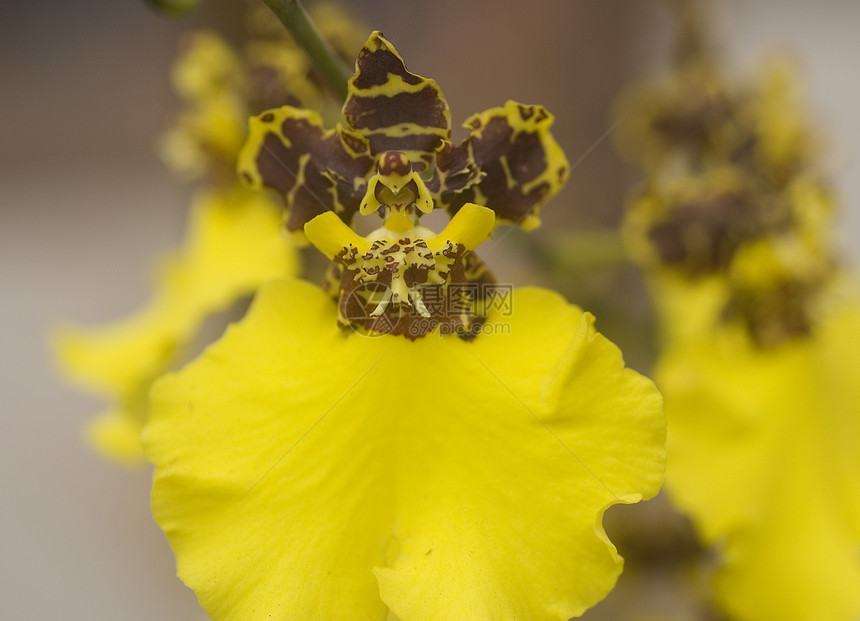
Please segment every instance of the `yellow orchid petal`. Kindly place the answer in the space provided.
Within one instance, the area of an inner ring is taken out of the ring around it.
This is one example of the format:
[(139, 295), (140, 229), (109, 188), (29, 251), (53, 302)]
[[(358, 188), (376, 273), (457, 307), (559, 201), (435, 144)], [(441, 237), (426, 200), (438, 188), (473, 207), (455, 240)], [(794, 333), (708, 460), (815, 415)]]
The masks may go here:
[(445, 228), (434, 238), (428, 241), (428, 246), (432, 251), (437, 251), (449, 242), (462, 244), (468, 250), (473, 250), (487, 239), (495, 226), (495, 214), (491, 209), (470, 203), (463, 206), (452, 218)]
[(690, 152), (710, 160), (724, 157), (748, 134), (733, 125), (733, 118), (741, 102), (740, 89), (728, 80), (709, 58), (695, 58), (660, 79), (636, 84), (619, 98), (613, 115), (614, 119), (622, 119), (613, 135), (620, 154), (649, 173), (659, 174), (663, 170), (669, 171)]
[(754, 79), (755, 89), (750, 98), (738, 112), (738, 120), (748, 125), (757, 135), (755, 149), (759, 164), (765, 173), (780, 181), (790, 179), (811, 162), (816, 153), (818, 138), (811, 130), (809, 117), (796, 67), (786, 59), (773, 58), (759, 69)]
[(549, 292), (534, 289), (513, 292), (512, 317), (491, 313), (487, 329), (473, 342), (433, 335), (414, 341), (392, 336), (369, 338), (337, 327), (335, 306), (323, 292), (302, 281), (280, 281), (263, 287), (246, 318), (181, 372), (162, 378), (153, 389), (151, 411), (143, 434), (146, 453), (156, 466), (152, 511), (176, 551), (179, 574), (214, 619), (402, 619), (569, 619), (597, 601), (613, 586), (622, 562), (600, 526), (605, 507), (654, 495), (662, 478), (664, 426), (659, 395), (648, 380), (625, 368), (619, 351), (593, 329), (591, 317)]
[(370, 249), (371, 243), (356, 233), (339, 218), (334, 212), (329, 211), (316, 216), (304, 225), (304, 230), (308, 240), (328, 258), (331, 259), (345, 248), (351, 245), (358, 249), (359, 253), (365, 253)]
[(174, 340), (166, 322), (168, 316), (159, 301), (154, 301), (143, 309), (128, 317), (104, 326), (94, 327), (62, 326), (56, 331), (53, 340), (57, 361), (69, 377), (89, 390), (111, 398), (122, 400), (132, 399), (142, 378), (154, 378), (155, 371), (163, 366), (175, 350)]
[(118, 463), (128, 466), (134, 466), (140, 463), (144, 457), (140, 439), (140, 435), (143, 417), (139, 413), (111, 410), (90, 421), (86, 429), (86, 435), (88, 442), (103, 454)]
[(730, 293), (725, 280), (718, 277), (705, 277), (691, 283), (685, 276), (667, 270), (651, 273), (648, 278), (649, 290), (660, 320), (660, 338), (664, 349), (671, 347), (677, 343), (684, 342), (708, 333), (721, 321)]
[(183, 110), (173, 125), (160, 139), (159, 150), (163, 161), (171, 168), (185, 177), (195, 177), (207, 174), (222, 178), (233, 162), (245, 138), (246, 102), (245, 67), (237, 54), (221, 36), (211, 31), (190, 32), (183, 40), (180, 54), (173, 66), (171, 74), (174, 89), (183, 101)]
[(165, 270), (167, 294), (172, 299), (175, 313), (181, 308), (186, 314), (186, 323), (195, 323), (201, 316), (223, 308), (239, 296), (252, 292), (262, 283), (294, 272), (297, 268), (297, 259), (293, 248), (280, 231), (280, 208), (261, 193), (234, 187), (227, 191), (213, 192), (204, 195), (193, 207), (189, 234), (179, 260)]
[(60, 366), (71, 379), (115, 402), (114, 420), (100, 422), (91, 437), (109, 454), (128, 455), (127, 442), (117, 430), (140, 427), (143, 409), (143, 398), (152, 380), (168, 368), (180, 347), (192, 340), (206, 316), (226, 308), (242, 296), (251, 294), (262, 282), (295, 272), (297, 259), (294, 248), (279, 232), (279, 209), (262, 195), (235, 187), (232, 191), (202, 195), (193, 206), (185, 245), (165, 262), (154, 297), (146, 307), (128, 318), (104, 326), (92, 328), (66, 327), (58, 331), (54, 343)]
[(215, 31), (201, 30), (187, 34), (184, 39), (181, 52), (171, 68), (171, 82), (176, 93), (185, 100), (191, 102), (201, 102), (220, 96), (226, 92), (236, 90), (242, 79), (241, 61), (228, 42)]
[(625, 222), (632, 253), (649, 272), (666, 349), (656, 375), (665, 396), (669, 429), (668, 488), (677, 505), (692, 517), (702, 539), (720, 555), (714, 583), (717, 603), (736, 621), (857, 621), (860, 617), (860, 380), (857, 353), (860, 342), (860, 305), (832, 296), (840, 277), (832, 245), (833, 200), (813, 159), (818, 146), (816, 132), (810, 129), (792, 70), (784, 63), (768, 66), (760, 76), (741, 81), (727, 75), (702, 44), (702, 21), (685, 8), (678, 40), (678, 67), (665, 79), (644, 84), (629, 96), (618, 119), (622, 149), (649, 177), (632, 204)]
[(856, 358), (860, 340), (860, 307), (855, 306), (822, 319), (811, 336), (763, 349), (752, 345), (741, 333), (725, 329), (670, 349), (657, 369), (657, 379), (666, 397), (666, 411), (670, 426), (668, 488), (678, 505), (692, 516), (706, 543), (723, 545), (723, 563), (716, 579), (717, 594), (735, 618), (742, 620), (777, 619), (788, 621), (807, 621), (823, 618), (850, 621), (860, 616), (860, 564), (856, 553), (860, 539), (860, 459), (860, 388)]

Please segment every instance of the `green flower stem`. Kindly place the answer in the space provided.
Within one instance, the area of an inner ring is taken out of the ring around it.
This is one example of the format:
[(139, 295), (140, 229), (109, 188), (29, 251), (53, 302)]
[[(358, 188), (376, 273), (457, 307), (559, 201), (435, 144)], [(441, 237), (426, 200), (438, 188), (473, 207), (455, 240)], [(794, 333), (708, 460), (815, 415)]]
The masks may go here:
[(593, 230), (588, 232), (551, 237), (544, 253), (544, 258), (553, 268), (568, 271), (607, 266), (616, 266), (624, 264), (630, 260), (620, 235), (615, 231), (601, 231)]
[(322, 37), (300, 0), (262, 0), (286, 27), (297, 42), (306, 51), (325, 80), (336, 95), (345, 101), (347, 94), (347, 82), (352, 73), (347, 66), (343, 63), (329, 43)]

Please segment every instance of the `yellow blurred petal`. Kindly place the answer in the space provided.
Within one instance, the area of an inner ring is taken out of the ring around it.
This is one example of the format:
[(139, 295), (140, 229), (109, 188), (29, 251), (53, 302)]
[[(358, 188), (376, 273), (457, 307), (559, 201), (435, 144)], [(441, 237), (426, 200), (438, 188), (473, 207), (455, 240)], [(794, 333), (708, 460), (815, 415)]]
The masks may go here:
[(129, 412), (121, 411), (109, 411), (90, 421), (86, 430), (87, 439), (98, 451), (118, 463), (128, 466), (135, 466), (141, 464), (144, 458), (140, 437), (142, 419)]
[(104, 326), (92, 327), (62, 326), (56, 332), (53, 341), (57, 361), (67, 376), (87, 389), (120, 401), (131, 400), (137, 392), (142, 381), (153, 378), (175, 351), (176, 344), (173, 332), (166, 321), (169, 317), (160, 301), (155, 301), (143, 309), (126, 318)]
[(170, 299), (176, 323), (180, 325), (199, 322), (201, 316), (224, 308), (241, 296), (252, 292), (263, 282), (294, 273), (297, 268), (297, 258), (293, 248), (280, 230), (280, 208), (262, 194), (235, 187), (229, 191), (208, 193), (202, 197), (193, 205), (189, 232), (180, 259), (165, 270), (165, 293)]
[(860, 614), (860, 461), (860, 369), (856, 358), (860, 347), (860, 306), (834, 312), (819, 323), (811, 338), (764, 350), (753, 347), (740, 333), (726, 330), (673, 349), (661, 362), (656, 377), (666, 397), (666, 410), (670, 428), (667, 485), (675, 501), (692, 516), (707, 543), (722, 545), (725, 558), (715, 585), (722, 602), (739, 620), (778, 619), (787, 621), (856, 620)]
[(173, 87), (180, 96), (190, 101), (198, 101), (219, 95), (236, 87), (241, 81), (241, 68), (240, 61), (228, 43), (217, 32), (201, 30), (187, 35), (184, 41), (184, 48), (171, 69), (171, 76)]
[(227, 41), (218, 34), (210, 31), (189, 32), (183, 39), (181, 53), (172, 67), (171, 75), (174, 88), (185, 104), (183, 112), (171, 128), (160, 140), (159, 151), (166, 164), (182, 176), (193, 177), (208, 173), (214, 177), (223, 177), (225, 172), (232, 169), (246, 133), (248, 85), (247, 74), (248, 70)]
[(618, 126), (612, 134), (621, 155), (651, 174), (670, 174), (683, 164), (689, 150), (707, 157), (724, 157), (725, 152), (737, 144), (739, 128), (731, 121), (739, 102), (739, 88), (727, 80), (709, 59), (699, 59), (686, 63), (668, 75), (636, 84), (619, 98), (612, 115)]
[(678, 343), (682, 343), (711, 333), (714, 326), (718, 324), (729, 298), (730, 292), (724, 278), (718, 277), (707, 277), (691, 282), (683, 275), (667, 270), (658, 270), (648, 276), (648, 284), (650, 293), (658, 315), (661, 332), (660, 336), (664, 348), (669, 348)]
[(211, 161), (210, 155), (206, 153), (196, 136), (191, 133), (181, 120), (162, 135), (158, 141), (158, 153), (163, 162), (171, 169), (190, 178), (199, 177), (209, 172)]
[[(183, 247), (166, 260), (152, 301), (141, 311), (111, 324), (93, 328), (66, 327), (59, 330), (54, 341), (57, 358), (64, 372), (73, 380), (113, 401), (117, 410), (129, 418), (129, 425), (141, 426), (142, 398), (152, 380), (170, 367), (179, 347), (193, 340), (205, 318), (228, 307), (242, 297), (251, 293), (264, 282), (293, 273), (297, 268), (296, 252), (292, 244), (281, 235), (279, 208), (261, 195), (241, 189), (201, 195), (192, 208), (188, 232)], [(126, 450), (120, 441), (114, 449), (109, 447), (116, 435), (100, 433), (97, 446), (110, 452), (123, 454)]]
[(650, 381), (627, 369), (617, 348), (593, 330), (591, 317), (548, 291), (515, 291), (512, 316), (491, 315), (485, 331), (473, 342), (433, 334), (415, 341), (393, 336), (367, 337), (338, 327), (336, 305), (320, 290), (300, 281), (281, 281), (263, 287), (246, 318), (188, 367), (157, 382), (144, 435), (146, 455), (156, 463), (152, 510), (176, 552), (179, 574), (214, 619), (386, 619), (390, 612), (400, 619), (569, 619), (606, 595), (621, 569), (621, 561), (602, 529), (601, 518), (606, 506), (653, 496), (662, 478), (664, 426), (660, 398)]
[(201, 101), (179, 117), (173, 127), (165, 133), (160, 142), (160, 154), (164, 162), (174, 170), (188, 177), (193, 177), (208, 172), (214, 175), (223, 174), (218, 165), (227, 171), (232, 168), (246, 136), (246, 126), (247, 112), (243, 104), (234, 93), (221, 93)]
[(757, 137), (756, 149), (763, 171), (779, 179), (789, 179), (810, 162), (816, 154), (818, 138), (811, 130), (809, 118), (803, 98), (796, 68), (785, 58), (772, 58), (759, 70), (754, 82), (755, 90), (745, 105), (738, 110), (739, 121), (748, 125)]

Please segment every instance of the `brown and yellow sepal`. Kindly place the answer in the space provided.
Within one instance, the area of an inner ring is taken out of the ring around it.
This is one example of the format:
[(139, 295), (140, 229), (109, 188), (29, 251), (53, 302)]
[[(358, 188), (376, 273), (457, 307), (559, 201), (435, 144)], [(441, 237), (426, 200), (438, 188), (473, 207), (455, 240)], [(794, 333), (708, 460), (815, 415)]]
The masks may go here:
[(388, 175), (378, 168), (391, 153), (411, 167), (404, 182), (414, 181), (413, 191), (419, 193), (414, 205), (423, 212), (429, 201), (454, 213), (467, 203), (483, 204), (496, 213), (496, 221), (512, 222), (529, 229), (539, 225), (538, 209), (564, 185), (570, 171), (566, 158), (550, 131), (553, 118), (544, 108), (511, 102), (473, 116), (465, 123), (471, 134), (459, 145), (452, 144), (449, 107), (435, 81), (409, 72), (401, 56), (379, 32), (373, 32), (361, 50), (343, 109), (344, 126), (325, 131), (317, 114), (288, 107), (268, 111), (252, 119), (250, 136), (240, 155), (238, 168), (241, 179), (253, 187), (269, 187), (284, 195), (288, 212), (287, 229), (299, 232), (305, 223), (324, 211), (332, 210), (348, 225), (366, 197), (368, 184), (374, 185), (366, 211), (393, 199), (376, 199), (376, 191), (386, 186)]
[(238, 169), (240, 177), (246, 185), (256, 189), (264, 187), (275, 189), (283, 195), (289, 208), (287, 226), (290, 231), (300, 230), (313, 217), (327, 211), (333, 211), (345, 222), (350, 223), (366, 192), (367, 176), (373, 168), (374, 161), (363, 138), (339, 126), (332, 130), (326, 130), (319, 115), (313, 111), (284, 106), (250, 118), (250, 136), (239, 154)]

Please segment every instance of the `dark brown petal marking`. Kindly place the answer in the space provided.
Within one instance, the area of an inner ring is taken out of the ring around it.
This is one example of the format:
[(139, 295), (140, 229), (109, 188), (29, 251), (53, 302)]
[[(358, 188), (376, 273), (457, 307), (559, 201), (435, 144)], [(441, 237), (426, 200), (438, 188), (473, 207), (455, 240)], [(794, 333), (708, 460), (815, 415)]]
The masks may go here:
[[(497, 281), (487, 265), (473, 251), (464, 256), (464, 269), (467, 282), (482, 285), (486, 285), (495, 284)], [(490, 291), (490, 287), (479, 287), (480, 294), (485, 294)]]
[(721, 125), (727, 122), (735, 112), (730, 101), (720, 93), (700, 92), (689, 93), (687, 100), (669, 109), (659, 111), (652, 120), (652, 127), (660, 136), (662, 140), (672, 146), (692, 149), (697, 153), (708, 148), (711, 140)]
[(431, 166), (434, 153), (444, 140), (436, 135), (416, 134), (397, 136), (388, 136), (380, 134), (371, 135), (367, 138), (372, 153), (377, 154), (392, 150), (401, 150), (409, 155), (413, 169), (417, 172), (425, 170)]
[(445, 204), (441, 197), (449, 197), (453, 194), (461, 191), (478, 182), (483, 175), (472, 158), (469, 145), (465, 142), (456, 147), (446, 140), (437, 152), (436, 163), (432, 177), (426, 181), (427, 188), (438, 202)]
[(341, 137), (341, 140), (349, 155), (353, 157), (360, 156), (368, 153), (368, 146), (363, 137), (359, 135), (339, 127), (338, 131)]
[(768, 233), (782, 230), (791, 224), (778, 205), (769, 204), (764, 197), (727, 192), (673, 205), (667, 218), (654, 224), (648, 231), (648, 237), (663, 265), (675, 266), (691, 277), (696, 277), (726, 270), (740, 247)]
[(306, 222), (327, 210), (335, 210), (345, 223), (350, 223), (364, 195), (366, 183), (365, 179), (374, 165), (367, 146), (361, 137), (339, 129), (325, 131), (317, 114), (287, 106), (268, 111), (251, 120), (251, 133), (239, 159), (239, 175), (249, 186), (259, 185), (275, 189), (285, 196), (288, 211), (287, 228), (292, 231), (300, 231)]
[[(529, 213), (533, 206), (541, 202), (549, 190), (549, 184), (541, 184), (535, 187), (527, 195), (522, 188), (525, 183), (533, 179), (546, 168), (546, 162), (537, 137), (522, 134), (514, 138), (513, 131), (503, 118), (493, 118), (484, 129), (482, 137), (471, 141), (473, 157), (478, 162), (485, 177), (477, 184), (480, 194), (462, 194), (452, 202), (453, 212), (468, 201), (484, 199), (480, 204), (494, 210), (497, 218), (518, 223)], [(513, 165), (512, 158), (520, 160), (519, 166)]]
[(372, 154), (377, 155), (387, 151), (403, 151), (413, 163), (416, 170), (422, 170), (431, 164), (436, 148), (450, 136), (450, 116), (446, 102), (434, 80), (421, 77), (408, 71), (401, 57), (390, 43), (378, 32), (374, 32), (365, 44), (356, 62), (356, 74), (349, 80), (349, 93), (343, 108), (344, 117), (347, 125), (368, 140)]
[(447, 133), (448, 127), (446, 115), (447, 104), (439, 98), (438, 86), (428, 85), (416, 92), (400, 92), (390, 95), (382, 94), (370, 97), (351, 95), (344, 106), (344, 116), (351, 127), (369, 137), (377, 130), (396, 129), (400, 133), (415, 126), (419, 129), (430, 130), (432, 135), (438, 137), (448, 137), (435, 130), (440, 129)]
[[(449, 242), (434, 255), (423, 238), (394, 240), (376, 240), (360, 259), (355, 249), (351, 247), (337, 254), (326, 278), (326, 288), (338, 302), (339, 322), (359, 331), (380, 334), (400, 335), (412, 340), (422, 337), (439, 328), (442, 334), (454, 334), (469, 341), (477, 335), (486, 319), (487, 304), (480, 304), (483, 284), (495, 282), (486, 266), (462, 245)], [(409, 300), (393, 294), (395, 279), (402, 279), (401, 284), (410, 289)], [(411, 298), (417, 292), (425, 306), (418, 309)], [(379, 258), (392, 259), (395, 252), (402, 259), (392, 263), (379, 263)], [(380, 313), (379, 304), (386, 299), (388, 304)]]
[(404, 279), (408, 287), (412, 287), (417, 285), (427, 283), (429, 272), (429, 267), (425, 265), (411, 265), (404, 270)]
[(397, 174), (403, 176), (407, 175), (412, 171), (411, 164), (406, 154), (398, 151), (390, 151), (384, 153), (380, 159), (378, 165), (378, 173), (381, 175)]
[(769, 287), (745, 288), (735, 288), (723, 313), (723, 320), (728, 321), (738, 321), (743, 325), (754, 342), (762, 348), (774, 347), (791, 340), (809, 336), (813, 331), (815, 324), (814, 308), (818, 302), (818, 298), (832, 273), (828, 272), (815, 279), (803, 280), (793, 277), (772, 283)]
[[(494, 210), (498, 219), (521, 224), (532, 215), (536, 216), (540, 207), (563, 186), (569, 173), (569, 166), (563, 153), (549, 131), (553, 119), (541, 106), (527, 106), (509, 101), (504, 107), (492, 109), (471, 118), (464, 125), (471, 130), (471, 134), (458, 149), (467, 149), (482, 176), (477, 183), (470, 183), (469, 173), (463, 173), (464, 189), (458, 192), (455, 186), (441, 189), (441, 201), (453, 214), (466, 202), (474, 202)], [(463, 154), (458, 152), (450, 156), (463, 160)]]
[[(389, 81), (391, 75), (399, 76), (407, 84), (416, 85), (422, 82), (423, 78), (411, 73), (406, 69), (402, 58), (393, 48), (387, 49), (383, 46), (373, 50), (369, 41), (360, 51), (356, 64), (357, 73), (354, 78), (354, 85), (356, 89), (361, 90), (384, 85)], [(380, 40), (383, 34), (379, 33)]]

